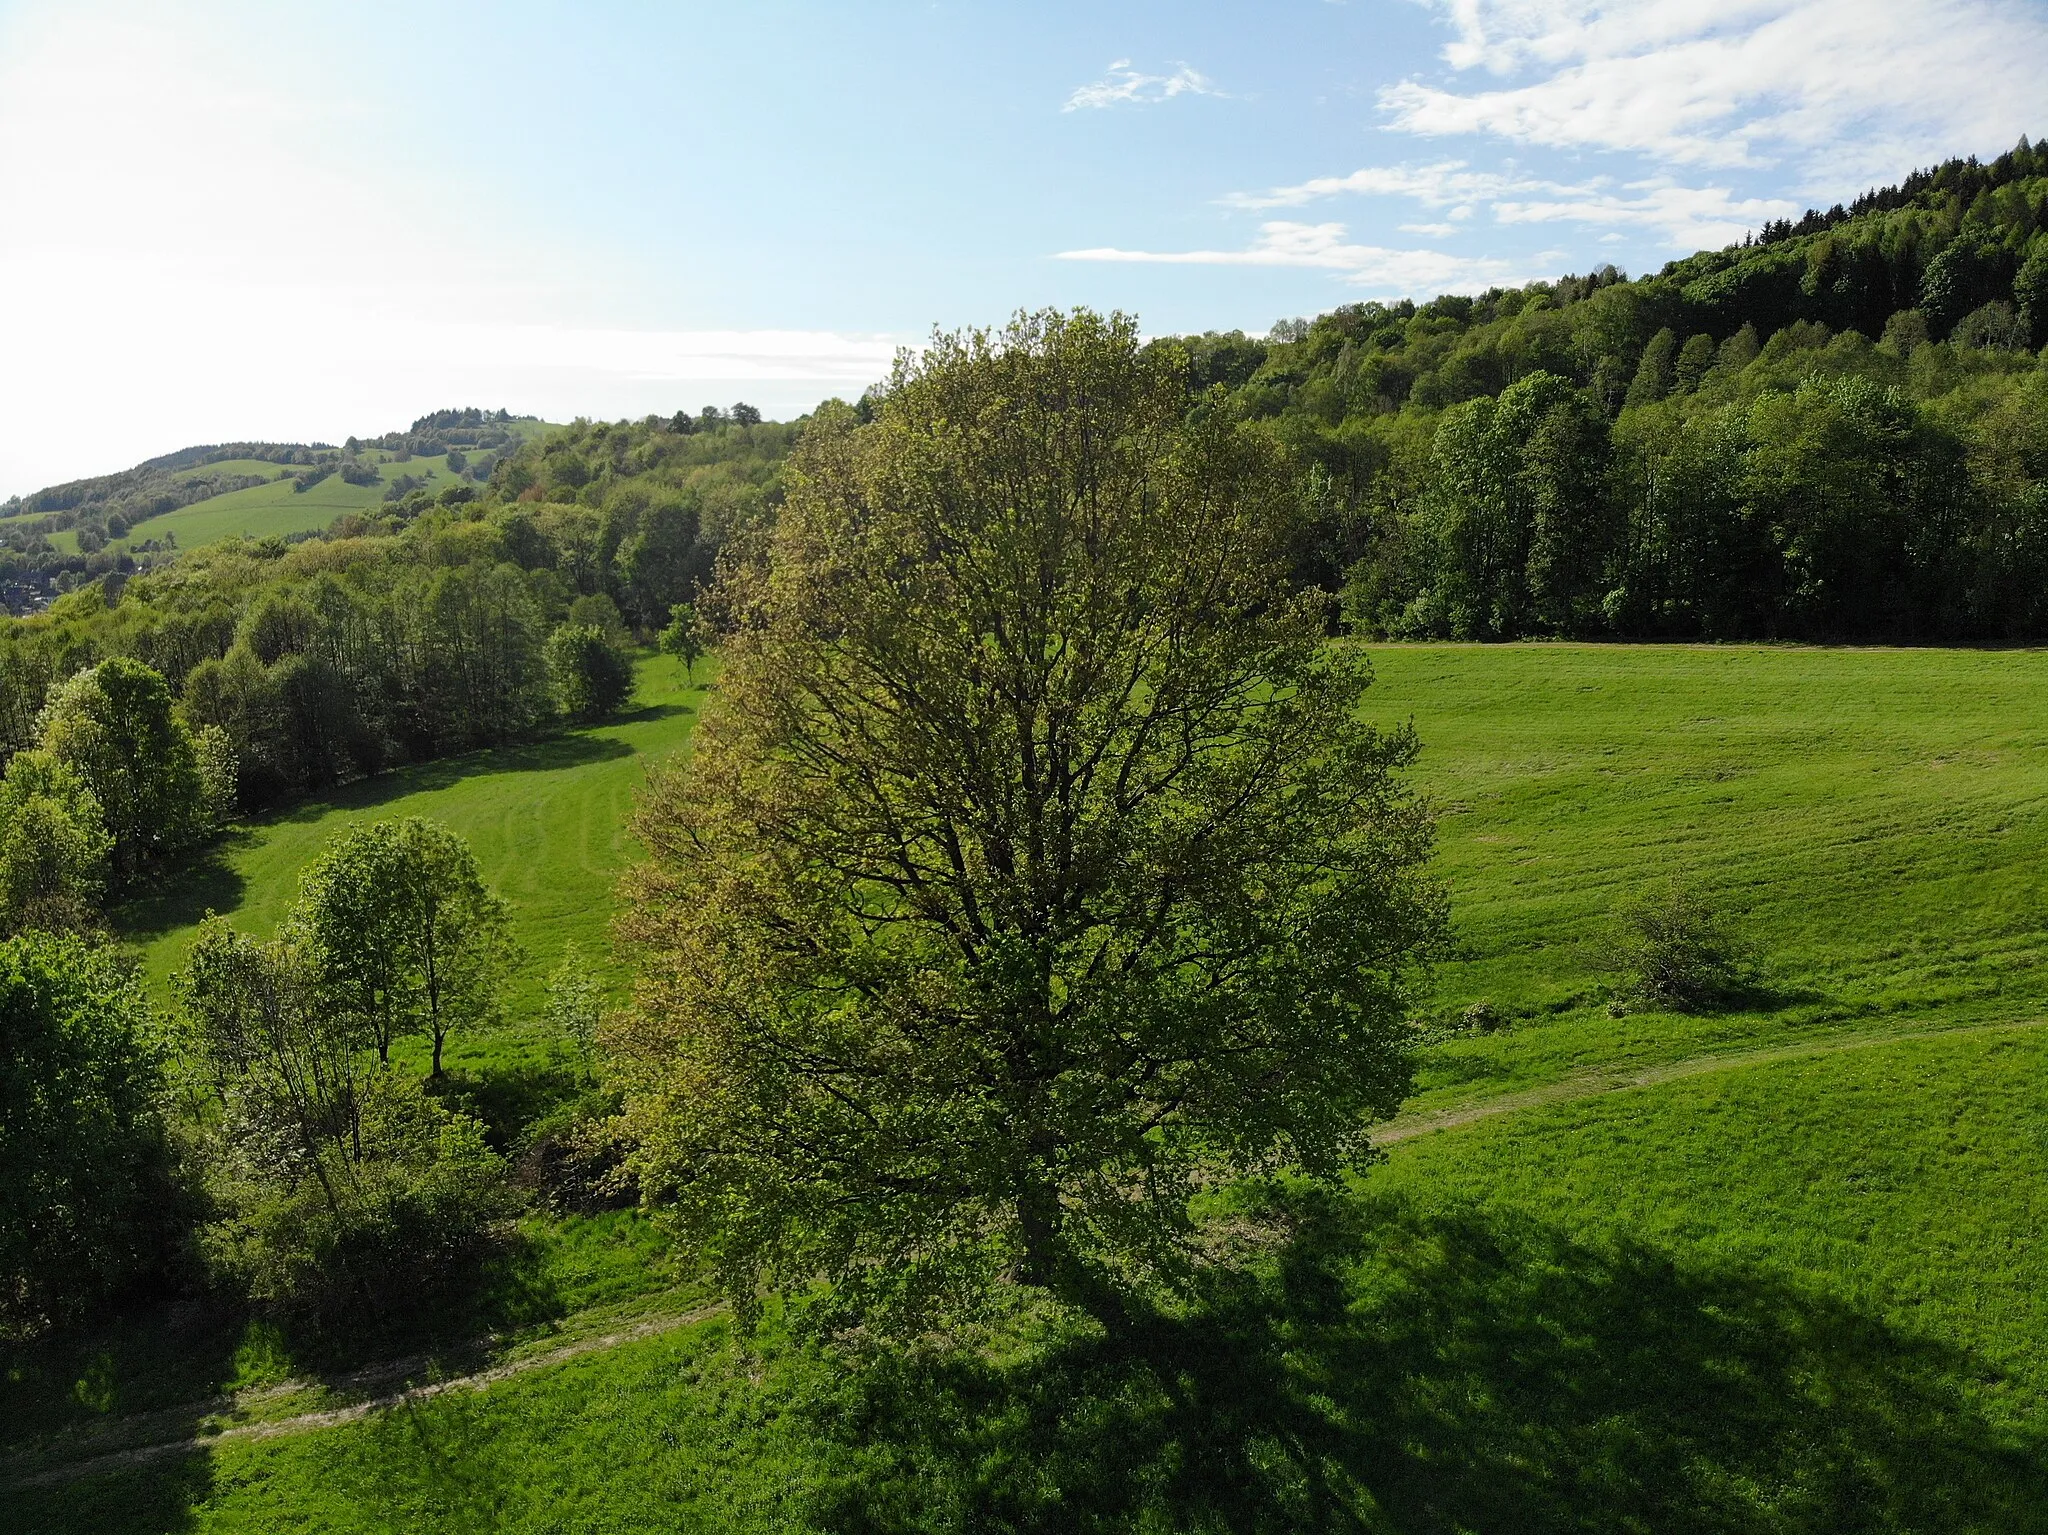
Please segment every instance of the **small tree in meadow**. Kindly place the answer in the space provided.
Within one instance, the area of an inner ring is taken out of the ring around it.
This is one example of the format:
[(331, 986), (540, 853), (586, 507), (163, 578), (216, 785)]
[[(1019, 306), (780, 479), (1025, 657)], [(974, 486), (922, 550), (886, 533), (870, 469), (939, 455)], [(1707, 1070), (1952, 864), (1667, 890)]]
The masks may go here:
[(387, 1060), (391, 1040), (399, 1034), (422, 1031), (431, 1039), (433, 1076), (442, 1075), (445, 1040), (457, 1028), (477, 1025), (493, 1015), (500, 983), (513, 955), (506, 904), (485, 885), (467, 842), (446, 828), (415, 817), (396, 822), (360, 824), (338, 835), (303, 876), (301, 900), (290, 921), (305, 942), (325, 997), (358, 1021), (361, 1038)]
[(578, 1050), (587, 1060), (590, 1056), (603, 1009), (603, 989), (597, 977), (585, 962), (577, 944), (570, 942), (565, 944), (561, 961), (547, 984), (549, 1020), (561, 1034), (574, 1042)]
[(586, 722), (602, 720), (618, 712), (631, 696), (633, 681), (631, 660), (598, 627), (584, 625), (565, 624), (555, 631), (545, 646), (545, 659), (557, 705), (569, 719)]
[(686, 668), (686, 678), (693, 679), (694, 662), (703, 653), (698, 616), (690, 604), (680, 603), (672, 606), (670, 620), (659, 636), (659, 648), (664, 652), (682, 661)]
[(1622, 975), (1621, 997), (1644, 1006), (1685, 1012), (1704, 1011), (1736, 1002), (1755, 985), (1756, 953), (1753, 945), (1716, 906), (1687, 881), (1675, 879), (1637, 894), (1621, 906), (1611, 947), (1611, 967)]

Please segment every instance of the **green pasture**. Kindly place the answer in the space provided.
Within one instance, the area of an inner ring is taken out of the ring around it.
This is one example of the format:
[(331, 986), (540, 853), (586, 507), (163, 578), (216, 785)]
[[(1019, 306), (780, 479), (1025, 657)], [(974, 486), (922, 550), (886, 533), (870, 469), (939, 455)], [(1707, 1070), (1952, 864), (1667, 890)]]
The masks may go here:
[[(184, 961), (199, 917), (211, 909), (250, 933), (268, 937), (296, 897), (300, 872), (339, 830), (357, 821), (417, 814), (441, 822), (470, 840), (487, 880), (509, 901), (522, 958), (506, 997), (506, 1015), (516, 1037), (543, 1007), (545, 982), (571, 940), (594, 965), (605, 965), (615, 882), (632, 855), (626, 819), (651, 766), (686, 746), (709, 671), (701, 662), (693, 685), (673, 657), (648, 653), (637, 662), (634, 704), (621, 720), (535, 742), (405, 768), (233, 829), (215, 856), (162, 893), (119, 909), (112, 920), (121, 936), (136, 947), (152, 989), (167, 1002), (170, 976)], [(490, 1058), (506, 1041), (486, 1036), (470, 1040), (450, 1057), (456, 1067)]]
[[(1073, 1328), (960, 1355), (841, 1361), (768, 1332), (743, 1345), (716, 1319), (330, 1429), (197, 1451), (14, 1495), (20, 1527), (69, 1531), (1171, 1530), (1989, 1532), (2048, 1526), (2048, 1012), (2039, 933), (2048, 809), (2048, 653), (1533, 645), (1375, 647), (1374, 718), (1414, 724), (1424, 746), (1415, 779), (1442, 812), (1438, 868), (1454, 899), (1455, 946), (1438, 966), (1428, 1008), (1446, 1027), (1483, 1000), (1502, 1026), (1452, 1034), (1425, 1053), (1416, 1110), (1444, 1110), (1593, 1073), (1705, 1064), (1655, 1084), (1532, 1106), (1402, 1140), (1342, 1196), (1292, 1189), (1234, 1194), (1244, 1220), (1282, 1219), (1287, 1241), (1258, 1270), (1121, 1339)], [(122, 917), (157, 980), (174, 967), (198, 907), (212, 903), (256, 929), (273, 921), (324, 829), (356, 814), (431, 813), (471, 835), (520, 917), (526, 998), (563, 937), (597, 933), (624, 846), (611, 820), (646, 757), (682, 744), (692, 700), (647, 662), (642, 700), (679, 708), (569, 739), (620, 742), (626, 753), (522, 766), (494, 753), (249, 828), (181, 897)], [(1742, 919), (1765, 958), (1758, 992), (1739, 1010), (1696, 1017), (1612, 1010), (1602, 951), (1618, 901), (1679, 874)]]
[(281, 475), (288, 477), (294, 472), (294, 466), (283, 465), (269, 460), (253, 459), (235, 459), (208, 463), (173, 471), (173, 478), (183, 480), (224, 475), (258, 476), (273, 480)]
[[(2048, 1015), (2048, 882), (2048, 652), (1534, 644), (1508, 647), (1375, 646), (1371, 713), (1388, 724), (1412, 720), (1423, 744), (1415, 780), (1440, 808), (1439, 871), (1451, 890), (1457, 947), (1439, 969), (1436, 1009), (1447, 1020), (1475, 1001), (1491, 1004), (1512, 1026), (1438, 1051), (1424, 1075), (1424, 1104), (1543, 1081), (1579, 1068), (1634, 1064), (1824, 1032)], [(1690, 879), (1739, 918), (1767, 957), (1766, 993), (1751, 1010), (1702, 1017), (1608, 1016), (1604, 955), (1615, 907), (1627, 894), (1678, 877)]]
[(133, 525), (127, 539), (113, 542), (116, 546), (175, 533), (179, 548), (188, 549), (235, 536), (258, 538), (322, 529), (345, 511), (368, 511), (383, 503), (386, 487), (402, 473), (422, 480), (427, 491), (437, 491), (456, 479), (447, 470), (445, 456), (417, 457), (404, 464), (379, 463), (380, 483), (354, 486), (332, 473), (300, 493), (289, 478), (209, 498)]

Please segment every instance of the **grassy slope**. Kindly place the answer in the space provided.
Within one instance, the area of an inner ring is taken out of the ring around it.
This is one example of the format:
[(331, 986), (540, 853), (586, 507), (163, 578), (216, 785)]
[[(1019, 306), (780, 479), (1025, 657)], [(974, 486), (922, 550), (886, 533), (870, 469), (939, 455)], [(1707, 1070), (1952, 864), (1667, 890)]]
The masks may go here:
[[(1519, 1026), (1443, 1050), (1425, 1078), (1425, 1104), (1545, 1080), (1576, 1067), (1664, 1059), (1724, 1044), (1779, 1041), (1818, 1031), (2048, 1014), (2039, 870), (2048, 851), (2048, 652), (1535, 645), (1503, 648), (1387, 647), (1376, 650), (1375, 716), (1414, 720), (1424, 743), (1417, 779), (1441, 806), (1440, 867), (1452, 891), (1459, 949), (1439, 974), (1442, 1012), (1485, 999)], [(1601, 952), (1615, 903), (1628, 891), (1688, 874), (1743, 918), (1768, 952), (1774, 996), (1762, 1010), (1696, 1019), (1606, 1016)]]
[[(377, 463), (382, 483), (356, 487), (331, 474), (304, 492), (296, 492), (290, 477), (199, 501), (135, 525), (127, 538), (110, 541), (109, 547), (117, 549), (173, 532), (181, 549), (189, 549), (236, 535), (258, 538), (322, 529), (344, 511), (369, 509), (383, 502), (386, 487), (403, 474), (425, 481), (423, 488), (435, 492), (453, 480), (443, 455), (415, 457), (401, 464), (383, 450), (367, 450), (364, 459)], [(275, 476), (283, 466), (260, 460), (232, 460), (176, 471), (176, 477), (188, 479), (216, 473)], [(52, 546), (64, 552), (77, 552), (76, 531), (68, 529), (49, 535)], [(547, 422), (514, 422), (511, 429), (524, 440), (552, 429)]]
[(378, 465), (382, 481), (375, 485), (352, 485), (331, 474), (303, 492), (295, 492), (293, 480), (285, 479), (209, 498), (135, 525), (127, 539), (117, 544), (175, 534), (179, 547), (189, 549), (232, 536), (265, 537), (321, 529), (344, 511), (366, 511), (382, 503), (387, 484), (406, 472), (425, 481), (425, 488), (432, 492), (451, 482), (444, 455), (397, 464), (387, 461)]
[[(2037, 1528), (2048, 1505), (2048, 1262), (2038, 1242), (2048, 1211), (2048, 1031), (1990, 1029), (1734, 1070), (1504, 1117), (1396, 1146), (1356, 1207), (1302, 1211), (1295, 1243), (1261, 1290), (1222, 1299), (1196, 1324), (1154, 1342), (1176, 1391), (1105, 1346), (1080, 1340), (1011, 1366), (847, 1375), (770, 1348), (763, 1365), (726, 1345), (714, 1324), (368, 1423), (36, 1494), (23, 1511), (55, 1528), (232, 1530), (1069, 1527), (1083, 1505), (1116, 1524), (1144, 1505), (1167, 1527), (1320, 1528), (1349, 1506), (1383, 1529), (1994, 1530)], [(2033, 963), (2048, 773), (2048, 658), (2034, 653), (1524, 647), (1382, 649), (1375, 713), (1415, 720), (1427, 746), (1419, 777), (1446, 809), (1440, 864), (1457, 900), (1460, 953), (1440, 974), (1443, 1010), (1483, 997), (1515, 1016), (1515, 1027), (1438, 1049), (1424, 1079), (1434, 1104), (1541, 1081), (1590, 1065), (1670, 1059), (1723, 1045), (2048, 1014)], [(1596, 947), (1617, 894), (1680, 867), (1743, 908), (1770, 950), (1777, 1006), (1709, 1019), (1606, 1015)]]
[[(672, 657), (648, 654), (637, 663), (636, 708), (622, 720), (536, 743), (416, 766), (351, 786), (327, 800), (301, 805), (236, 830), (215, 860), (159, 897), (131, 904), (113, 915), (118, 931), (139, 947), (144, 970), (160, 999), (190, 946), (196, 920), (211, 908), (249, 932), (267, 937), (296, 896), (299, 872), (339, 829), (353, 820), (418, 815), (442, 822), (470, 840), (488, 881), (510, 902), (523, 960), (507, 996), (507, 1014), (514, 1022), (530, 1018), (541, 1006), (544, 983), (570, 940), (595, 964), (604, 961), (614, 882), (628, 860), (631, 844), (625, 823), (650, 764), (686, 746), (708, 672), (700, 663), (692, 686)], [(457, 1064), (492, 1053), (489, 1039), (459, 1046), (452, 1060)]]

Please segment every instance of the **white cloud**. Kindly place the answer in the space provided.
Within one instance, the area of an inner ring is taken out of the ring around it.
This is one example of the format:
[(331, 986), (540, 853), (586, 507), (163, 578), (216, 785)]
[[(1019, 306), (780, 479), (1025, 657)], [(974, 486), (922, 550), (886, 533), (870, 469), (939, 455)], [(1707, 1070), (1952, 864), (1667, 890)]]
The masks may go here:
[(1475, 290), (1512, 281), (1509, 262), (1491, 257), (1471, 258), (1429, 250), (1406, 250), (1348, 242), (1345, 224), (1274, 221), (1263, 224), (1256, 240), (1245, 249), (1156, 252), (1107, 247), (1059, 252), (1063, 260), (1191, 265), (1315, 268), (1341, 273), (1348, 282), (1373, 289), (1402, 292)]
[(1663, 181), (1630, 183), (1621, 195), (1598, 184), (1568, 191), (1566, 196), (1525, 201), (1503, 200), (1493, 206), (1494, 217), (1503, 224), (1568, 222), (1596, 226), (1641, 228), (1655, 231), (1667, 246), (1681, 251), (1732, 244), (1770, 219), (1797, 215), (1800, 205), (1783, 199), (1758, 197), (1736, 198), (1727, 188), (1682, 186)]
[(1454, 71), (1482, 70), (1511, 84), (1463, 91), (1409, 78), (1380, 92), (1394, 128), (1420, 135), (1484, 134), (1553, 148), (1635, 150), (1667, 163), (1731, 167), (1790, 163), (1813, 187), (1850, 188), (1950, 154), (2000, 149), (2039, 125), (2042, 71), (2048, 64), (2048, 9), (2025, 0), (1547, 0), (1422, 0), (1445, 16), (1456, 35), (1443, 54)]
[(1540, 178), (1514, 171), (1482, 172), (1459, 159), (1414, 166), (1367, 167), (1343, 176), (1322, 177), (1256, 194), (1235, 194), (1224, 200), (1232, 206), (1255, 208), (1291, 207), (1338, 195), (1382, 195), (1407, 197), (1431, 209), (1450, 207), (1446, 222), (1402, 224), (1403, 231), (1440, 239), (1458, 232), (1455, 223), (1470, 220), (1476, 203), (1488, 206), (1498, 222), (1506, 224), (1565, 222), (1611, 227), (1622, 226), (1653, 231), (1668, 247), (1684, 250), (1736, 241), (1768, 219), (1798, 214), (1799, 206), (1782, 199), (1737, 196), (1725, 186), (1682, 186), (1666, 177), (1630, 184), (1617, 191), (1611, 178), (1597, 177), (1573, 184)]
[(1567, 190), (1559, 185), (1509, 173), (1477, 172), (1463, 160), (1447, 160), (1424, 165), (1367, 167), (1343, 176), (1326, 176), (1257, 193), (1233, 193), (1222, 199), (1227, 205), (1250, 209), (1297, 207), (1334, 194), (1407, 196), (1433, 208), (1474, 199), (1490, 200), (1512, 192)]
[(1208, 78), (1183, 62), (1168, 75), (1147, 74), (1132, 68), (1130, 59), (1120, 59), (1110, 63), (1103, 79), (1082, 86), (1073, 91), (1061, 109), (1067, 112), (1083, 109), (1098, 109), (1126, 103), (1154, 103), (1185, 94), (1218, 96), (1225, 95)]

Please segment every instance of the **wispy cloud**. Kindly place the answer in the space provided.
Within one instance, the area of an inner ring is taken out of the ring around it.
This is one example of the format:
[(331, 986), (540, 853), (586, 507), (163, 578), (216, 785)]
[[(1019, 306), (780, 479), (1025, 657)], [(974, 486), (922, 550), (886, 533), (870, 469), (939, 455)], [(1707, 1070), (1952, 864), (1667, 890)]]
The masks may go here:
[(1228, 205), (1248, 209), (1298, 207), (1323, 198), (1340, 195), (1376, 195), (1410, 197), (1432, 208), (1495, 198), (1513, 193), (1568, 190), (1560, 185), (1514, 174), (1473, 171), (1464, 160), (1446, 160), (1423, 165), (1366, 167), (1342, 176), (1324, 176), (1255, 193), (1233, 192), (1221, 200)]
[[(1771, 218), (1797, 214), (1799, 207), (1781, 198), (1739, 197), (1725, 186), (1684, 186), (1666, 177), (1619, 185), (1603, 176), (1569, 184), (1512, 171), (1477, 171), (1460, 159), (1419, 165), (1367, 167), (1343, 176), (1322, 177), (1257, 193), (1235, 193), (1223, 200), (1231, 206), (1258, 209), (1301, 206), (1325, 198), (1350, 195), (1404, 197), (1432, 210), (1449, 208), (1449, 221), (1470, 220), (1478, 206), (1489, 209), (1498, 223), (1508, 224), (1559, 222), (1649, 230), (1670, 247), (1684, 249), (1729, 243)], [(1459, 232), (1453, 221), (1401, 224), (1401, 230), (1440, 240)]]
[(1788, 164), (1817, 187), (1897, 175), (1906, 165), (1970, 147), (1995, 148), (2039, 127), (2042, 68), (2048, 61), (2048, 9), (2027, 0), (1721, 0), (1710, 6), (1682, 0), (1421, 0), (1444, 16), (1455, 33), (1442, 56), (1454, 71), (1482, 70), (1509, 84), (1467, 91), (1410, 78), (1383, 89), (1379, 98), (1395, 129), (1425, 136), (1485, 134), (1532, 146), (1641, 152), (1667, 164), (1733, 167)]
[(1060, 260), (1224, 266), (1315, 268), (1341, 273), (1352, 284), (1386, 291), (1471, 290), (1515, 280), (1509, 262), (1491, 257), (1466, 257), (1425, 249), (1400, 249), (1349, 242), (1346, 224), (1273, 221), (1263, 224), (1251, 246), (1236, 250), (1147, 251), (1107, 247), (1060, 252)]
[(1063, 105), (1062, 111), (1105, 108), (1122, 104), (1139, 104), (1163, 101), (1183, 94), (1221, 96), (1225, 94), (1210, 79), (1183, 62), (1170, 74), (1148, 74), (1133, 68), (1129, 59), (1119, 59), (1110, 64), (1103, 78), (1075, 89)]

